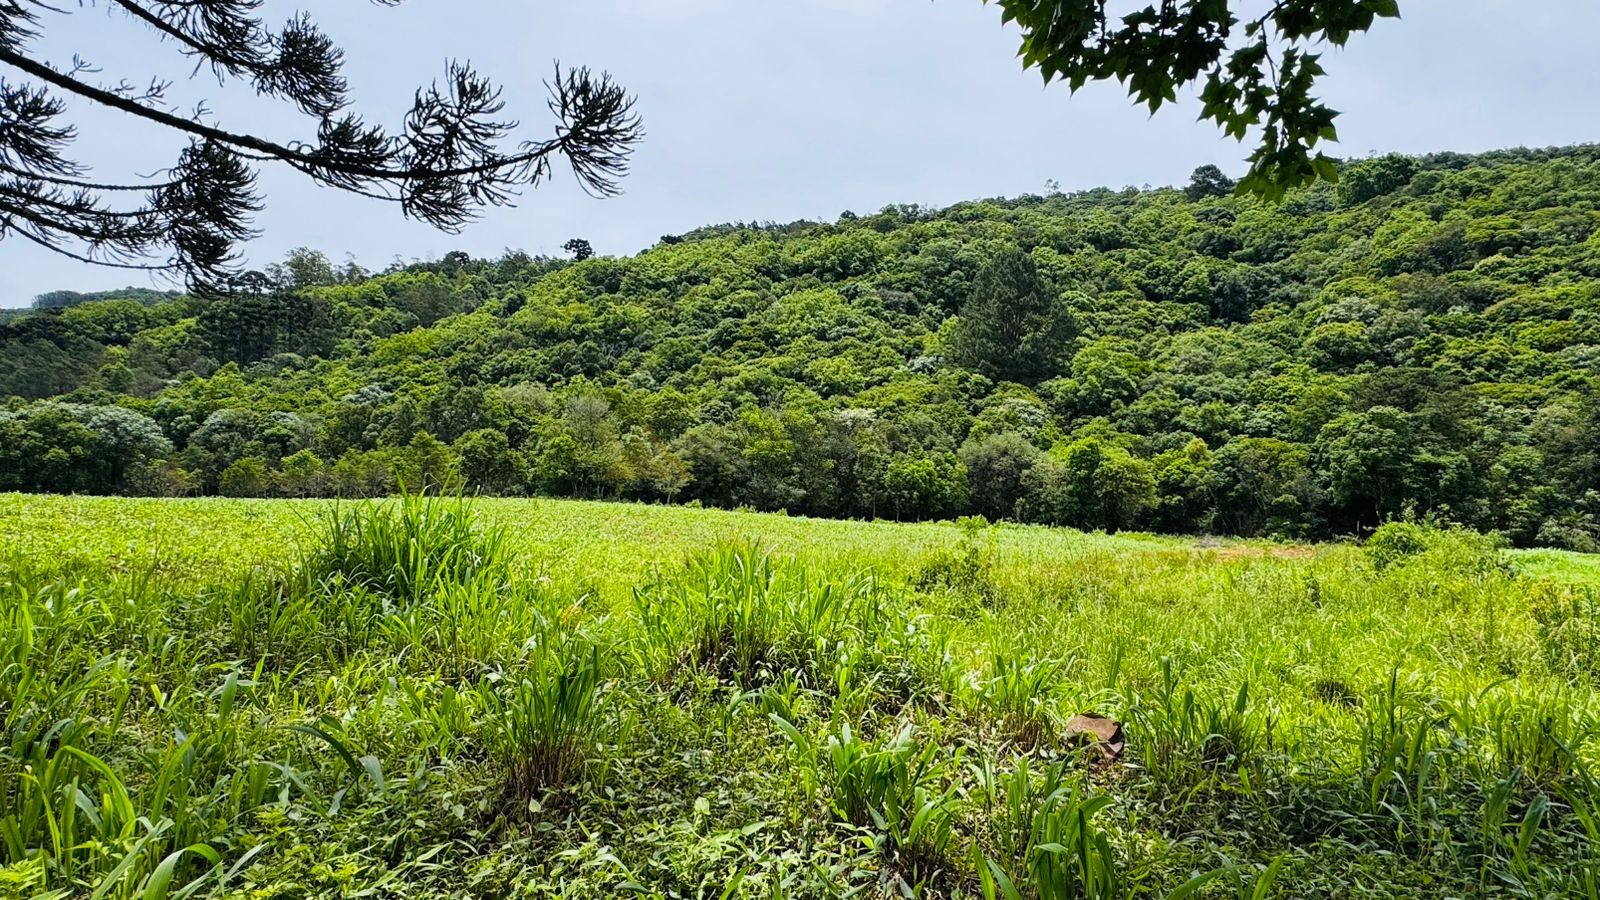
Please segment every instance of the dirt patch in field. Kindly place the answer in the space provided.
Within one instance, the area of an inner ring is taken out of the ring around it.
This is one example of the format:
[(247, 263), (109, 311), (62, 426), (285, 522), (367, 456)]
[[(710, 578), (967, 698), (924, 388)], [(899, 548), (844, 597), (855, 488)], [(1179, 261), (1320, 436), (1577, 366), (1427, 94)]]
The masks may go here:
[(1315, 549), (1308, 545), (1262, 546), (1240, 545), (1228, 545), (1211, 547), (1197, 547), (1195, 552), (1207, 554), (1219, 561), (1228, 561), (1265, 558), (1286, 559), (1308, 559), (1314, 556)]

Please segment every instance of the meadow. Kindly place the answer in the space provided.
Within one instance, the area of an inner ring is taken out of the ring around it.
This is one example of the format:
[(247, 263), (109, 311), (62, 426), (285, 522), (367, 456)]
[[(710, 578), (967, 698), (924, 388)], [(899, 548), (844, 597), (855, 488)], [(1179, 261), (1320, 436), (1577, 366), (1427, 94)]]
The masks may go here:
[[(30, 897), (980, 897), (1600, 897), (1600, 784), (1595, 781), (1600, 575), (1595, 556), (1511, 550), (1475, 533), (1410, 522), (1388, 526), (1364, 546), (1092, 534), (1029, 525), (863, 523), (635, 504), (410, 497), (388, 501), (143, 500), (0, 494), (0, 895)], [(1085, 712), (1122, 723), (1115, 743), (1075, 734)]]

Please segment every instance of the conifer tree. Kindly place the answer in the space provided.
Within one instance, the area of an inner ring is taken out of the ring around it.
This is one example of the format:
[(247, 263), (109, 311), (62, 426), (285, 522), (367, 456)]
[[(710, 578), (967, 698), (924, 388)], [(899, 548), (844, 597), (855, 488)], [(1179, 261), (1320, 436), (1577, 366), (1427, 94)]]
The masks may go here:
[(1033, 384), (1055, 375), (1061, 354), (1076, 329), (1071, 316), (1038, 274), (1032, 259), (1019, 248), (1011, 245), (993, 256), (980, 267), (949, 348), (950, 362), (974, 370), (996, 380)]

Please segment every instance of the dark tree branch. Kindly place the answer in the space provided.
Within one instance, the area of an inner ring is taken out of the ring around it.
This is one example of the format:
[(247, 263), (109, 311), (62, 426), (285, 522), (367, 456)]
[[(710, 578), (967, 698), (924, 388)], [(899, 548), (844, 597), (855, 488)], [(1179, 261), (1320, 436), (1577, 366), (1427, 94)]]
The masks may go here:
[(117, 192), (148, 191), (170, 185), (171, 182), (147, 184), (104, 184), (46, 175), (33, 172), (28, 172), (0, 162), (0, 171), (17, 176), (32, 178), (62, 186), (72, 187), (99, 192)]
[[(418, 91), (400, 132), (392, 135), (349, 112), (342, 51), (301, 14), (273, 32), (255, 15), (260, 0), (107, 0), (113, 6), (172, 42), (224, 84), (231, 78), (248, 80), (258, 93), (293, 103), (317, 123), (314, 140), (284, 142), (215, 125), (203, 105), (186, 116), (163, 107), (167, 83), (154, 81), (142, 89), (125, 80), (103, 86), (83, 77), (99, 71), (77, 56), (65, 70), (29, 54), (26, 44), (39, 33), (41, 12), (67, 13), (37, 0), (0, 0), (0, 61), (33, 82), (0, 86), (0, 176), (0, 197), (8, 214), (0, 236), (19, 234), (53, 248), (61, 241), (83, 243), (89, 252), (61, 248), (72, 258), (143, 257), (160, 247), (170, 248), (169, 260), (149, 267), (179, 273), (198, 288), (216, 288), (232, 276), (236, 243), (252, 236), (248, 216), (259, 207), (248, 162), (283, 163), (320, 183), (359, 195), (401, 204), (404, 214), (454, 232), (484, 207), (508, 204), (522, 186), (539, 185), (550, 176), (554, 157), (564, 156), (581, 186), (595, 197), (615, 195), (642, 130), (631, 98), (605, 74), (557, 68), (548, 108), (559, 120), (554, 138), (521, 143), (512, 153), (497, 149), (517, 124), (503, 118), (499, 89), (465, 65), (451, 63), (445, 79)], [(65, 153), (77, 132), (60, 123), (65, 107), (50, 91), (131, 115), (192, 139), (175, 166), (146, 185), (95, 182)], [(143, 193), (144, 203), (122, 211), (104, 206), (101, 195)], [(390, 7), (400, 0), (374, 0)]]

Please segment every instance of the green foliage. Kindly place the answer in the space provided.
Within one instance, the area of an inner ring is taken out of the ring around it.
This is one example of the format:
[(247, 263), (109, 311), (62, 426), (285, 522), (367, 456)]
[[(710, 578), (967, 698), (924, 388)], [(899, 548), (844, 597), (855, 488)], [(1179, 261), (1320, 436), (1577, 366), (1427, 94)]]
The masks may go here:
[(314, 452), (307, 447), (283, 458), (279, 470), (273, 475), (277, 493), (290, 497), (304, 497), (325, 496), (329, 491), (331, 484), (329, 466)]
[(951, 361), (996, 380), (1033, 384), (1058, 372), (1060, 352), (1074, 337), (1075, 324), (1069, 311), (1047, 289), (1030, 257), (1017, 247), (1005, 247), (985, 262), (976, 275), (972, 293), (962, 307), (959, 322), (950, 338), (948, 351)]
[(511, 446), (505, 434), (495, 429), (480, 429), (465, 434), (455, 442), (454, 449), (461, 459), (460, 476), (465, 487), (472, 491), (495, 494), (513, 493), (526, 485), (529, 475), (526, 461)]
[(129, 478), (138, 468), (170, 451), (171, 446), (155, 422), (140, 413), (119, 407), (47, 402), (10, 412), (0, 408), (0, 488), (70, 493), (114, 493), (130, 489)]
[(1348, 413), (1327, 424), (1318, 435), (1315, 452), (1328, 473), (1330, 486), (1336, 498), (1354, 513), (1358, 521), (1364, 519), (1374, 520), (1398, 514), (1401, 510), (1400, 504), (1416, 478), (1415, 440), (1409, 416), (1395, 407), (1377, 406), (1364, 413)]
[(1235, 181), (1227, 176), (1215, 165), (1205, 165), (1195, 169), (1185, 190), (1186, 199), (1196, 202), (1213, 197), (1224, 197), (1232, 194), (1237, 186)]
[[(1593, 674), (1596, 569), (1577, 554), (1507, 551), (1492, 539), (1425, 522), (1386, 527), (1369, 547), (1096, 535), (1021, 526), (868, 523), (632, 504), (417, 497), (353, 507), (324, 501), (135, 500), (4, 494), (0, 504), (0, 878), (13, 894), (61, 897), (402, 894), (437, 896), (1057, 897), (1334, 895), (1357, 883), (1382, 896), (1587, 896), (1600, 811)], [(1067, 746), (1063, 718), (1085, 710), (1121, 721), (1127, 745), (1118, 759)], [(970, 553), (1003, 601), (986, 606), (920, 577)], [(1407, 551), (1375, 572), (1368, 554), (1386, 546)]]
[(197, 321), (198, 336), (218, 359), (244, 366), (280, 353), (307, 355), (328, 353), (333, 344), (327, 306), (320, 298), (302, 293), (273, 292), (262, 294), (243, 293), (231, 296), (224, 302), (213, 302), (203, 309)]
[(95, 302), (129, 300), (148, 306), (179, 298), (181, 294), (176, 291), (163, 291), (129, 286), (124, 288), (107, 291), (83, 293), (67, 290), (53, 291), (40, 294), (33, 299), (31, 307), (36, 310), (64, 309)]
[(408, 493), (393, 502), (361, 503), (332, 508), (323, 515), (318, 535), (298, 564), (297, 579), (304, 584), (327, 590), (359, 588), (372, 591), (399, 603), (413, 603), (449, 585), (470, 585), (483, 578), (492, 581), (502, 576), (507, 562), (505, 554), (506, 533), (502, 528), (479, 526), (469, 501), (461, 498)]
[(788, 739), (800, 765), (825, 788), (829, 808), (839, 821), (872, 831), (868, 845), (879, 852), (888, 864), (899, 870), (894, 878), (904, 889), (921, 892), (947, 862), (946, 855), (954, 835), (953, 825), (958, 806), (956, 786), (950, 783), (954, 764), (941, 759), (941, 749), (937, 744), (919, 742), (914, 728), (908, 724), (881, 741), (866, 740), (847, 722), (838, 723), (819, 748), (793, 724), (774, 714), (773, 721)]
[(269, 484), (269, 474), (266, 462), (258, 457), (244, 457), (233, 462), (220, 473), (218, 491), (222, 496), (239, 498), (260, 497), (266, 496)]
[(1060, 79), (1075, 91), (1088, 82), (1116, 78), (1136, 102), (1147, 105), (1152, 113), (1177, 97), (1177, 91), (1201, 81), (1202, 117), (1216, 122), (1227, 134), (1241, 140), (1258, 128), (1262, 141), (1250, 159), (1253, 167), (1240, 188), (1263, 196), (1281, 198), (1288, 189), (1339, 178), (1334, 160), (1311, 150), (1321, 141), (1335, 139), (1335, 111), (1315, 100), (1314, 83), (1324, 72), (1312, 48), (1322, 43), (1342, 47), (1353, 33), (1368, 31), (1378, 17), (1399, 17), (1397, 0), (1287, 0), (1260, 12), (1238, 3), (1217, 2), (1151, 6), (1114, 18), (1094, 0), (997, 0), (1006, 22), (1015, 21), (1024, 30), (1020, 55), (1026, 68), (1038, 68), (1046, 83)]
[(979, 514), (997, 520), (1015, 517), (1016, 509), (1007, 507), (1009, 502), (1012, 506), (1022, 494), (1028, 474), (1040, 454), (1038, 448), (1019, 434), (1009, 431), (970, 440), (962, 446), (959, 456), (966, 468), (971, 492), (971, 504)]
[(1553, 671), (1575, 679), (1592, 679), (1600, 675), (1600, 600), (1592, 588), (1563, 585), (1551, 582), (1543, 582), (1537, 586), (1531, 606), (1532, 615), (1537, 625), (1540, 645), (1546, 662)]
[(1002, 733), (1025, 747), (1037, 745), (1059, 722), (1054, 703), (1055, 689), (1069, 673), (1071, 666), (1055, 660), (1024, 660), (1006, 650), (996, 650), (990, 655), (989, 670), (979, 681), (974, 691), (979, 705), (997, 723)]
[(1504, 542), (1496, 535), (1483, 535), (1464, 529), (1427, 522), (1398, 520), (1388, 522), (1376, 529), (1363, 545), (1366, 555), (1376, 569), (1380, 571), (1421, 558), (1426, 562), (1447, 564), (1464, 574), (1494, 570), (1503, 566), (1498, 554)]
[[(1599, 153), (1591, 147), (1350, 160), (1339, 187), (1316, 185), (1273, 205), (1226, 194), (1223, 174), (1201, 168), (1186, 189), (1100, 190), (960, 203), (944, 209), (903, 206), (835, 221), (702, 228), (629, 258), (450, 257), (369, 274), (299, 250), (265, 275), (266, 295), (236, 302), (186, 297), (106, 297), (0, 324), (0, 489), (80, 493), (376, 497), (409, 490), (677, 502), (838, 518), (916, 520), (971, 515), (1099, 529), (1317, 539), (1362, 534), (1408, 511), (1504, 534), (1518, 546), (1600, 548), (1600, 341)], [(1320, 8), (1297, 28), (1335, 27), (1346, 10)]]
[(896, 519), (946, 518), (959, 511), (966, 505), (969, 490), (965, 465), (954, 454), (942, 453), (933, 455), (899, 455), (891, 458), (882, 476), (881, 485), (882, 496)]
[(1030, 521), (1112, 532), (1129, 527), (1155, 502), (1154, 475), (1148, 463), (1133, 456), (1126, 450), (1099, 437), (1091, 436), (1063, 445), (1039, 461), (1027, 476), (1026, 518)]
[(1250, 681), (1241, 682), (1233, 695), (1205, 696), (1186, 684), (1174, 660), (1165, 656), (1159, 660), (1159, 682), (1148, 697), (1134, 698), (1129, 710), (1136, 730), (1143, 735), (1141, 756), (1153, 779), (1173, 784), (1234, 773), (1247, 780), (1249, 772), (1261, 764), (1260, 757), (1272, 741), (1270, 717), (1264, 722), (1250, 706)]
[(1095, 816), (1113, 801), (1109, 794), (1094, 795), (1084, 781), (1069, 774), (1061, 763), (1049, 764), (1036, 771), (1027, 757), (1020, 757), (1012, 770), (996, 772), (992, 764), (974, 768), (982, 798), (991, 823), (993, 856), (975, 852), (975, 864), (984, 900), (1018, 900), (1025, 895), (1045, 900), (1092, 900), (1122, 897), (1127, 893), (1126, 879), (1106, 834), (1097, 827)]
[(780, 560), (750, 545), (731, 545), (698, 556), (682, 571), (665, 576), (637, 591), (635, 604), (642, 630), (636, 658), (658, 678), (667, 679), (681, 666), (747, 687), (768, 681), (787, 669), (805, 673), (814, 683), (835, 665), (848, 643), (874, 639), (883, 626), (881, 596), (870, 578), (818, 579), (791, 561)]
[(1337, 194), (1340, 204), (1347, 206), (1362, 203), (1377, 197), (1393, 193), (1407, 185), (1416, 174), (1418, 167), (1414, 159), (1398, 154), (1390, 154), (1348, 164), (1341, 169)]
[(1426, 527), (1413, 522), (1403, 521), (1391, 521), (1376, 529), (1365, 543), (1365, 550), (1374, 567), (1380, 571), (1397, 562), (1425, 552), (1429, 545)]
[(996, 571), (994, 534), (987, 521), (980, 517), (966, 517), (957, 522), (961, 537), (957, 547), (932, 553), (920, 563), (911, 579), (911, 584), (921, 591), (947, 591), (961, 600), (983, 606), (993, 606), (1002, 599)]
[(602, 693), (598, 649), (581, 641), (559, 635), (552, 630), (542, 635), (539, 645), (517, 671), (486, 682), (478, 688), (490, 754), (506, 774), (507, 786), (514, 799), (525, 800), (543, 791), (563, 786), (579, 775), (592, 748), (599, 725)]

